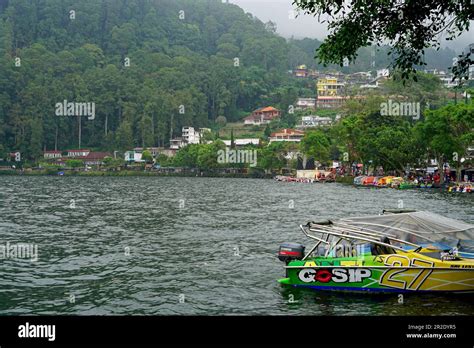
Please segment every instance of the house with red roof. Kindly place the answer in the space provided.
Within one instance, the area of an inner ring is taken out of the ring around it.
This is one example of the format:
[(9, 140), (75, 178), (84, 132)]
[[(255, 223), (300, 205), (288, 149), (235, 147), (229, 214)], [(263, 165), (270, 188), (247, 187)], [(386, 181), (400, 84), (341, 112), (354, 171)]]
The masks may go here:
[(244, 119), (244, 124), (247, 125), (258, 125), (267, 124), (274, 120), (274, 119), (278, 119), (281, 115), (281, 111), (271, 106), (267, 106), (269, 107), (260, 108), (253, 111), (252, 114), (245, 118)]
[(106, 157), (112, 157), (112, 154), (108, 152), (89, 152), (87, 156), (78, 158), (79, 159), (83, 160), (85, 165), (92, 166), (96, 166), (103, 165)]
[(271, 133), (269, 140), (270, 143), (277, 141), (294, 142), (300, 142), (301, 140), (304, 136), (304, 131), (297, 130), (291, 129), (284, 129), (278, 132)]

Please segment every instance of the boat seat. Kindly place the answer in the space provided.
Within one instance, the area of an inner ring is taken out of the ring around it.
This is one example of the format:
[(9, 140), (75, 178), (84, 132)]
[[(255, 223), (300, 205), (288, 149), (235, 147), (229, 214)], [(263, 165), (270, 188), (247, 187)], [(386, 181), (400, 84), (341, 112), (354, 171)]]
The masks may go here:
[[(384, 245), (380, 245), (375, 243), (370, 243), (371, 254), (375, 256), (381, 255), (392, 254), (396, 254), (396, 250), (393, 248)], [(382, 237), (380, 241), (386, 244), (391, 244), (389, 239), (387, 238), (389, 237)]]

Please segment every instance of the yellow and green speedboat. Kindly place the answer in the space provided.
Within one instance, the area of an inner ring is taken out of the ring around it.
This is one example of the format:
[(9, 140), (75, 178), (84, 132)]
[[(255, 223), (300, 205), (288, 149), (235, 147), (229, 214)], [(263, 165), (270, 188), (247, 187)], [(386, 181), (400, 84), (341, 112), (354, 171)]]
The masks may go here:
[(474, 262), (473, 245), (474, 225), (447, 218), (428, 212), (404, 211), (385, 211), (383, 215), (311, 222), (299, 227), (307, 237), (317, 242), (306, 254), (304, 245), (292, 243), (285, 243), (280, 246), (279, 259), (285, 263), (286, 277), (278, 281), (287, 286), (304, 287), (319, 290), (333, 290), (367, 292), (448, 292), (463, 293), (474, 292)]

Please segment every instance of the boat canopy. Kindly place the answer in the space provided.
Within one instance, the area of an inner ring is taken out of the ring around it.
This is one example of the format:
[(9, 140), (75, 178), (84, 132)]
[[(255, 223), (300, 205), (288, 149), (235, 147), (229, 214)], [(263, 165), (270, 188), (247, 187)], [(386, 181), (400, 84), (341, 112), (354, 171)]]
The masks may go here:
[(382, 215), (347, 218), (339, 219), (334, 223), (341, 224), (378, 232), (389, 235), (394, 235), (398, 238), (415, 244), (431, 242), (442, 243), (452, 247), (464, 247), (468, 249), (472, 249), (474, 238), (474, 225), (435, 214), (431, 212), (423, 211), (409, 211), (407, 212), (386, 212)]

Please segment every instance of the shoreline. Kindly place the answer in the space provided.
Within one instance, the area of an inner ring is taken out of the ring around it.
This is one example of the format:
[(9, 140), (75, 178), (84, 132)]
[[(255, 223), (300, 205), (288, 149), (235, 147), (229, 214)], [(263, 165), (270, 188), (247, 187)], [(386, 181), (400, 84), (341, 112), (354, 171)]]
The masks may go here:
[(58, 176), (79, 177), (103, 177), (107, 176), (114, 177), (190, 177), (207, 177), (230, 178), (268, 179), (273, 179), (273, 175), (269, 174), (260, 175), (252, 174), (230, 173), (215, 173), (203, 172), (200, 174), (193, 172), (168, 173), (144, 171), (125, 170), (117, 171), (64, 171), (61, 175), (56, 172), (51, 172), (43, 170), (39, 171), (2, 170), (4, 171), (0, 171), (0, 176), (47, 176), (54, 177)]
[[(56, 171), (52, 172), (45, 170), (28, 171), (14, 170), (0, 170), (0, 176), (28, 176), (32, 177), (39, 176), (56, 177), (60, 176), (75, 177), (164, 177), (213, 178), (228, 178), (251, 179), (258, 179), (273, 180), (274, 176), (273, 174), (254, 173), (212, 173), (203, 171), (200, 175), (194, 171), (190, 171), (175, 173), (169, 173), (131, 170), (109, 171), (63, 171), (64, 174), (60, 175)], [(333, 183), (354, 186), (354, 177), (350, 176), (338, 176)], [(444, 191), (446, 189), (446, 185), (441, 185), (443, 186), (430, 188), (431, 189)], [(323, 184), (318, 182), (313, 182), (316, 184)], [(363, 187), (373, 187), (371, 186), (360, 186)], [(331, 182), (327, 182), (326, 184), (331, 184)]]

